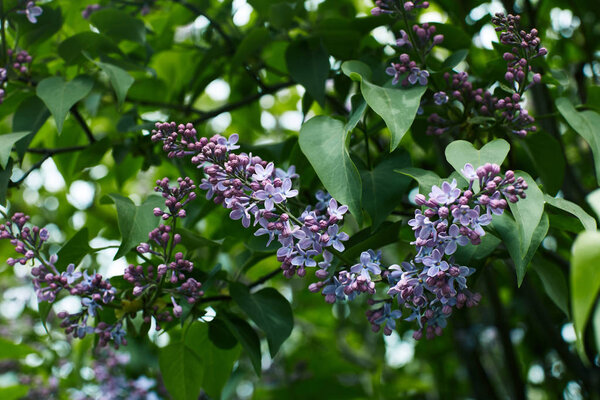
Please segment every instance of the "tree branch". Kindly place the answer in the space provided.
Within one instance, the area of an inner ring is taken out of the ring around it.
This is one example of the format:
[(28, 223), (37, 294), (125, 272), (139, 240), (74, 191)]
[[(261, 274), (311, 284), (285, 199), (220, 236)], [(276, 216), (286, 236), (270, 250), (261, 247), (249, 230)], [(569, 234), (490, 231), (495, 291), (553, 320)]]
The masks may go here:
[(87, 136), (90, 143), (92, 143), (96, 142), (96, 140), (93, 135), (91, 130), (90, 129), (82, 116), (79, 112), (76, 105), (74, 105), (70, 110), (74, 117), (82, 128)]

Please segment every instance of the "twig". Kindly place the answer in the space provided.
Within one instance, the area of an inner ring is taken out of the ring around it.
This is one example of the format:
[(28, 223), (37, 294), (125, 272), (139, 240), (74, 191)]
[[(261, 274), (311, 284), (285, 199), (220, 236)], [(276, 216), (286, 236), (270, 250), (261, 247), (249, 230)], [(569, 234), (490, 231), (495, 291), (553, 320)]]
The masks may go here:
[(74, 117), (82, 128), (87, 136), (90, 143), (95, 143), (96, 141), (90, 129), (82, 116), (75, 105), (70, 110)]
[(282, 268), (277, 268), (277, 269), (271, 272), (251, 283), (248, 286), (249, 289), (253, 288), (264, 283), (270, 279), (278, 275), (282, 272)]
[(89, 146), (85, 146), (75, 146), (60, 148), (53, 149), (43, 148), (28, 148), (26, 151), (30, 153), (39, 154), (50, 155), (50, 156), (63, 153), (74, 152), (86, 149)]

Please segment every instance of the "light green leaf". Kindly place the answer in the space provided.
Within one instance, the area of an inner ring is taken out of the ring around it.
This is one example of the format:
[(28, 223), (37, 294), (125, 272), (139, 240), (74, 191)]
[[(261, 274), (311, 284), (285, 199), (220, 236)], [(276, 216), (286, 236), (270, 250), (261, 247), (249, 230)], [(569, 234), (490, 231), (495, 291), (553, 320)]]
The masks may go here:
[(517, 282), (520, 287), (527, 271), (529, 265), (539, 246), (547, 234), (549, 227), (549, 220), (547, 215), (543, 214), (538, 224), (533, 231), (531, 239), (527, 249), (523, 250), (521, 246), (523, 240), (517, 223), (506, 213), (493, 216), (493, 227), (504, 243), (515, 265), (517, 277)]
[(108, 76), (110, 80), (112, 86), (116, 94), (119, 106), (121, 106), (126, 97), (127, 93), (129, 89), (135, 81), (133, 77), (126, 71), (114, 65), (107, 63), (101, 62), (97, 62), (97, 64)]
[(201, 388), (212, 398), (218, 398), (233, 369), (234, 362), (238, 359), (241, 349), (239, 345), (227, 350), (218, 348), (209, 340), (208, 333), (208, 326), (204, 323), (194, 323), (188, 330), (185, 337), (185, 345), (197, 354), (201, 360), (203, 372)]
[(119, 230), (122, 237), (122, 242), (114, 258), (115, 260), (127, 254), (129, 251), (140, 243), (148, 241), (148, 233), (158, 225), (159, 217), (153, 216), (153, 208), (164, 206), (164, 199), (158, 196), (149, 196), (140, 207), (135, 205), (132, 200), (119, 194), (114, 193), (107, 196), (116, 204)]
[(276, 290), (272, 288), (265, 288), (255, 293), (251, 294), (246, 286), (238, 283), (232, 283), (230, 286), (230, 293), (233, 299), (238, 305), (266, 334), (271, 356), (274, 357), (282, 344), (290, 335), (294, 325), (294, 321), (291, 307), (288, 301)]
[(410, 167), (397, 170), (394, 172), (408, 176), (417, 181), (419, 185), (419, 193), (427, 196), (431, 191), (432, 186), (436, 185), (440, 186), (443, 180), (437, 174), (432, 171), (416, 168)]
[(17, 132), (6, 134), (0, 135), (0, 167), (5, 170), (10, 157), (10, 154), (15, 143), (31, 133), (32, 132), (27, 131), (23, 132)]
[(362, 219), (361, 202), (362, 184), (358, 170), (350, 158), (346, 144), (348, 134), (342, 122), (326, 116), (318, 116), (311, 119), (303, 125), (300, 132), (299, 141), (300, 148), (307, 158), (316, 172), (319, 178), (329, 193), (338, 201), (348, 206), (352, 214), (360, 223)]
[(10, 341), (4, 338), (0, 337), (0, 360), (18, 360), (22, 359), (29, 354), (33, 353), (37, 353), (37, 351), (30, 347), (24, 344), (17, 344)]
[(573, 215), (579, 219), (586, 230), (590, 230), (595, 231), (597, 228), (596, 220), (586, 212), (580, 206), (565, 199), (561, 198), (555, 198), (549, 195), (545, 194), (544, 198), (547, 204), (567, 212)]
[(598, 135), (598, 128), (600, 125), (600, 114), (590, 110), (578, 112), (567, 98), (560, 98), (556, 100), (556, 105), (559, 111), (574, 131), (584, 138), (590, 147), (594, 158), (597, 182), (600, 186), (600, 135)]
[(363, 191), (362, 196), (364, 209), (368, 212), (372, 220), (372, 228), (375, 229), (383, 222), (392, 210), (398, 205), (410, 182), (409, 178), (395, 172), (395, 169), (405, 167), (410, 165), (410, 156), (405, 151), (395, 151), (383, 160), (371, 171), (365, 168), (360, 169), (361, 178), (363, 185)]
[(516, 203), (508, 203), (519, 229), (521, 240), (521, 253), (525, 254), (530, 245), (535, 231), (543, 214), (544, 206), (544, 194), (530, 175), (522, 171), (515, 171), (515, 177), (523, 177), (528, 186), (525, 199), (521, 199)]
[(199, 396), (203, 381), (203, 360), (194, 349), (190, 347), (184, 342), (177, 342), (169, 345), (159, 350), (158, 358), (161, 375), (166, 388), (174, 400), (197, 400)]
[(309, 94), (323, 107), (325, 103), (325, 84), (329, 74), (330, 67), (329, 60), (329, 56), (326, 49), (321, 42), (311, 42), (304, 40), (294, 42), (288, 46), (285, 55), (287, 67), (290, 74), (294, 81), (304, 86)]
[(533, 270), (537, 273), (541, 280), (546, 293), (555, 304), (569, 317), (568, 296), (568, 286), (564, 275), (560, 268), (554, 264), (547, 261), (540, 257), (538, 257), (533, 260), (532, 265)]
[(575, 241), (572, 250), (570, 278), (571, 300), (571, 306), (580, 354), (585, 357), (583, 350), (583, 340), (585, 328), (600, 290), (600, 273), (598, 273), (598, 267), (600, 264), (600, 232), (586, 231), (580, 234)]
[(496, 139), (484, 145), (479, 151), (470, 142), (462, 140), (456, 140), (451, 142), (445, 149), (445, 155), (447, 160), (457, 172), (462, 173), (461, 171), (464, 167), (466, 163), (470, 163), (475, 169), (488, 163), (501, 165), (507, 156), (510, 149), (509, 143), (502, 139)]
[(360, 82), (361, 92), (368, 105), (384, 120), (391, 133), (390, 151), (396, 149), (405, 134), (411, 126), (419, 107), (421, 98), (426, 90), (426, 86), (416, 86), (406, 89), (387, 88), (381, 87), (369, 82), (370, 69), (366, 64), (356, 61), (347, 61), (342, 64), (342, 69), (344, 73), (352, 79)]
[(66, 83), (62, 77), (50, 77), (43, 80), (38, 84), (36, 92), (38, 97), (44, 102), (54, 117), (59, 133), (62, 131), (63, 123), (69, 110), (79, 101), (89, 94), (94, 84), (93, 80), (86, 76), (80, 76)]
[(15, 386), (0, 387), (0, 398), (3, 400), (16, 400), (21, 399), (26, 396), (29, 391), (29, 386), (23, 385), (13, 385)]
[(596, 214), (599, 219), (600, 217), (600, 189), (596, 189), (587, 196), (586, 199), (588, 203)]

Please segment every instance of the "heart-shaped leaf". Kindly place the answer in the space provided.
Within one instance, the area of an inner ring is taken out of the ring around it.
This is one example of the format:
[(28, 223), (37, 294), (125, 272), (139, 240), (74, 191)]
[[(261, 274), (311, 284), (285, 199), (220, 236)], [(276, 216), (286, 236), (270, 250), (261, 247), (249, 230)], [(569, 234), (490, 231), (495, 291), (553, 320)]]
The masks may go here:
[(509, 143), (502, 139), (497, 139), (488, 143), (478, 150), (470, 142), (462, 140), (455, 140), (448, 145), (445, 150), (445, 155), (447, 160), (457, 172), (461, 172), (466, 163), (470, 163), (475, 169), (488, 163), (501, 165), (507, 156), (510, 149)]
[(2, 169), (6, 169), (10, 156), (11, 151), (16, 142), (20, 140), (31, 133), (28, 131), (23, 132), (17, 132), (1, 135), (0, 136), (0, 166)]
[(203, 366), (203, 360), (198, 353), (184, 342), (177, 342), (169, 345), (161, 349), (158, 356), (159, 365), (164, 384), (170, 395), (176, 400), (197, 400), (202, 386), (204, 369)]
[(439, 186), (443, 180), (436, 173), (432, 171), (411, 167), (395, 170), (395, 172), (408, 176), (413, 179), (417, 181), (419, 185), (419, 193), (427, 196), (431, 191), (432, 186), (436, 185)]
[(306, 156), (326, 189), (336, 200), (347, 205), (351, 213), (360, 223), (362, 219), (361, 202), (362, 185), (360, 175), (356, 167), (350, 158), (346, 145), (348, 134), (342, 122), (326, 116), (318, 116), (311, 119), (302, 126), (299, 138), (299, 144), (302, 151)]
[(56, 122), (57, 127), (59, 134), (62, 130), (64, 121), (69, 110), (79, 101), (89, 94), (94, 84), (93, 80), (86, 76), (79, 76), (71, 81), (67, 82), (61, 77), (52, 77), (44, 79), (38, 84), (36, 94), (44, 102), (52, 114)]
[(365, 64), (358, 61), (347, 61), (342, 64), (342, 71), (353, 80), (360, 82), (361, 92), (366, 102), (385, 122), (391, 133), (390, 151), (396, 149), (405, 134), (411, 126), (417, 113), (420, 103), (421, 98), (426, 90), (426, 86), (414, 86), (410, 88), (387, 88), (381, 87), (369, 82), (370, 74), (370, 68)]

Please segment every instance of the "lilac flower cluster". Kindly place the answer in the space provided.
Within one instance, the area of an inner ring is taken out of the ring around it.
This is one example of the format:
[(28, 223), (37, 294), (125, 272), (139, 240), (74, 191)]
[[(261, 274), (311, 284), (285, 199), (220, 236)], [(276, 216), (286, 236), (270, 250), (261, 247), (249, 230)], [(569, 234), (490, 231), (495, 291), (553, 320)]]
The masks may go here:
[(43, 13), (43, 9), (35, 4), (35, 1), (28, 1), (26, 4), (25, 9), (21, 10), (17, 10), (17, 13), (26, 15), (27, 19), (32, 23), (37, 23), (37, 18)]
[[(7, 63), (8, 68), (12, 68), (15, 74), (20, 75), (29, 73), (29, 65), (32, 60), (32, 58), (27, 51), (20, 51), (16, 53), (11, 49), (7, 49), (8, 62)], [(0, 68), (0, 104), (2, 104), (5, 96), (5, 92), (4, 87), (8, 80), (9, 76), (9, 70), (6, 68)]]
[(144, 400), (159, 399), (158, 395), (152, 390), (156, 388), (157, 382), (153, 379), (144, 376), (140, 376), (134, 380), (128, 378), (125, 369), (130, 362), (130, 355), (118, 353), (111, 351), (104, 351), (93, 361), (92, 368), (96, 384), (93, 391), (89, 385), (86, 391), (73, 391), (70, 398), (74, 400), (91, 400), (99, 398), (112, 399), (119, 399), (126, 398), (132, 400)]
[[(142, 243), (136, 247), (139, 254), (159, 257), (163, 262), (156, 267), (150, 264), (146, 267), (130, 264), (124, 274), (124, 279), (134, 285), (132, 294), (137, 297), (142, 296), (148, 300), (145, 304), (143, 312), (144, 321), (149, 323), (153, 316), (156, 321), (156, 331), (161, 329), (160, 322), (171, 322), (175, 318), (180, 318), (183, 312), (183, 307), (177, 303), (176, 296), (190, 304), (195, 304), (204, 293), (201, 289), (202, 284), (189, 276), (194, 268), (193, 262), (185, 259), (183, 253), (177, 252), (172, 259), (173, 248), (181, 242), (181, 236), (175, 232), (174, 228), (178, 219), (186, 218), (185, 206), (196, 198), (196, 186), (190, 178), (178, 178), (176, 186), (170, 187), (168, 177), (156, 182), (155, 192), (160, 192), (165, 200), (165, 210), (158, 208), (153, 209), (154, 215), (161, 217), (163, 221), (170, 221), (171, 225), (161, 224), (149, 233), (149, 243)], [(172, 311), (159, 308), (152, 300), (165, 293), (171, 294)], [(171, 287), (163, 287), (167, 282)]]
[[(415, 233), (415, 241), (410, 243), (416, 246), (417, 253), (411, 262), (404, 262), (399, 266), (392, 266), (387, 277), (390, 287), (388, 294), (397, 299), (398, 304), (412, 311), (407, 320), (416, 320), (420, 328), (413, 334), (417, 340), (425, 335), (428, 339), (441, 334), (454, 308), (471, 307), (477, 305), (482, 296), (470, 291), (467, 286), (467, 279), (475, 270), (455, 263), (452, 256), (459, 246), (464, 246), (468, 244), (478, 245), (485, 234), (483, 227), (491, 223), (493, 215), (502, 214), (507, 207), (509, 201), (513, 203), (526, 196), (527, 183), (521, 178), (516, 178), (512, 171), (508, 171), (502, 176), (498, 165), (489, 163), (476, 169), (470, 164), (466, 164), (462, 172), (469, 180), (469, 187), (464, 191), (457, 187), (456, 180), (442, 183), (441, 187), (433, 186), (428, 198), (423, 195), (417, 195), (416, 204), (426, 207), (424, 211), (416, 209), (415, 218), (408, 221)], [(480, 189), (475, 195), (474, 191), (474, 182), (478, 182)]]
[[(540, 41), (536, 28), (527, 33), (519, 28), (519, 16), (497, 14), (492, 21), (497, 25), (496, 31), (501, 32), (500, 39), (502, 44), (512, 46), (511, 52), (504, 52), (503, 58), (507, 63), (507, 71), (504, 77), (507, 83), (506, 87), (514, 92), (510, 95), (500, 98), (493, 96), (490, 91), (479, 88), (474, 88), (466, 72), (462, 72), (453, 74), (445, 73), (446, 89), (437, 92), (433, 95), (434, 103), (439, 106), (443, 105), (450, 101), (461, 103), (461, 108), (465, 109), (464, 115), (472, 121), (479, 119), (483, 121), (496, 121), (505, 125), (510, 132), (521, 137), (525, 137), (529, 131), (536, 131), (535, 120), (521, 104), (524, 92), (541, 82), (541, 75), (537, 73), (532, 74), (530, 81), (528, 76), (532, 70), (531, 61), (535, 58), (547, 55), (547, 50), (540, 46)], [(428, 119), (429, 125), (426, 132), (429, 135), (439, 135), (453, 131), (460, 131), (463, 122), (455, 120), (449, 115), (445, 118), (436, 113), (432, 113)]]
[(288, 207), (288, 201), (298, 195), (298, 191), (293, 188), (293, 179), (298, 178), (293, 165), (287, 171), (276, 167), (273, 163), (264, 161), (260, 157), (244, 153), (236, 154), (238, 135), (234, 134), (227, 138), (217, 135), (209, 139), (204, 137), (198, 138), (192, 124), (180, 125), (173, 123), (158, 123), (152, 133), (152, 141), (163, 141), (163, 148), (170, 157), (178, 157), (191, 156), (191, 162), (204, 170), (206, 176), (199, 187), (207, 192), (206, 197), (230, 210), (230, 218), (241, 221), (244, 227), (260, 225), (254, 236), (268, 235), (267, 247), (275, 238), (281, 245), (277, 252), (277, 256), (286, 277), (291, 277), (297, 274), (302, 277), (306, 274), (306, 267), (313, 267), (317, 266), (316, 257), (324, 253), (325, 249), (330, 247), (339, 252), (344, 251), (344, 241), (348, 240), (348, 235), (340, 230), (339, 224), (348, 210), (347, 206), (339, 205), (335, 199), (330, 199), (325, 210), (322, 206), (316, 209), (306, 208), (299, 217), (295, 217)]
[(417, 8), (422, 8), (424, 9), (429, 7), (429, 2), (422, 0), (407, 1), (389, 0), (379, 0), (375, 1), (375, 6), (371, 11), (372, 15), (377, 16), (382, 15), (380, 14), (402, 15), (403, 12), (410, 12)]
[(101, 9), (103, 7), (99, 4), (90, 4), (92, 5), (87, 5), (81, 14), (84, 19), (90, 19), (88, 18), (92, 15), (91, 14)]
[(38, 301), (53, 303), (63, 290), (67, 293), (81, 298), (82, 311), (72, 314), (62, 312), (58, 313), (58, 317), (63, 320), (60, 325), (65, 329), (65, 333), (81, 339), (92, 332), (100, 336), (100, 346), (112, 342), (117, 347), (122, 344), (126, 344), (120, 322), (113, 325), (100, 322), (94, 327), (88, 325), (88, 317), (97, 318), (97, 309), (102, 309), (104, 305), (110, 304), (115, 299), (116, 289), (99, 274), (75, 271), (75, 264), (69, 264), (65, 272), (59, 272), (55, 265), (58, 260), (57, 254), (53, 254), (47, 260), (41, 253), (42, 247), (49, 238), (48, 230), (35, 226), (31, 227), (25, 226), (31, 218), (23, 213), (16, 213), (4, 224), (0, 225), (0, 239), (9, 239), (16, 252), (23, 256), (16, 258), (9, 257), (6, 264), (13, 266), (18, 263), (22, 265), (36, 261), (40, 264), (33, 267), (31, 272)]

